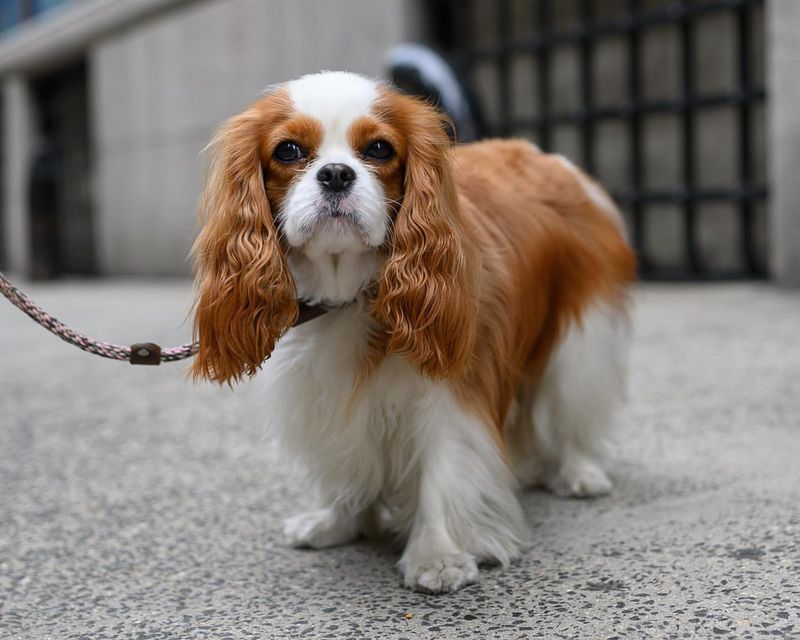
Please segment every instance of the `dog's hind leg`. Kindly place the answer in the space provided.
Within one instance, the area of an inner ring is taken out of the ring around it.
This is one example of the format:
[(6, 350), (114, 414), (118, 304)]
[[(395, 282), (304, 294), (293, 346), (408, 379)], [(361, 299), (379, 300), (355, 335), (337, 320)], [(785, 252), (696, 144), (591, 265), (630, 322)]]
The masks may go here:
[(630, 327), (624, 307), (607, 304), (595, 304), (585, 310), (579, 323), (571, 325), (554, 351), (543, 376), (536, 389), (521, 395), (516, 418), (509, 431), (508, 444), (517, 477), (523, 485), (543, 484), (558, 495), (582, 497), (601, 495), (609, 492), (613, 486), (602, 464), (618, 406), (624, 395)]

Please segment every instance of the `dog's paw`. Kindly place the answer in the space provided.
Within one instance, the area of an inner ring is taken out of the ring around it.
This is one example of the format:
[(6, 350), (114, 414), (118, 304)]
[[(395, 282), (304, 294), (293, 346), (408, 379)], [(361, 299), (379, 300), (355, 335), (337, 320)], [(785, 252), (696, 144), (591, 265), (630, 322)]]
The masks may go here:
[(555, 475), (547, 481), (547, 487), (555, 494), (562, 497), (594, 497), (608, 494), (611, 490), (613, 485), (607, 474), (598, 463), (588, 458), (580, 458), (563, 465)]
[(333, 508), (326, 508), (302, 514), (284, 520), (283, 531), (285, 540), (288, 545), (298, 548), (312, 548), (319, 549), (339, 545), (352, 541), (357, 537), (359, 530), (357, 519), (348, 517)]
[(475, 583), (479, 580), (479, 571), (474, 557), (468, 553), (460, 553), (438, 556), (432, 556), (415, 559), (405, 559), (403, 565), (405, 586), (416, 591), (434, 594), (454, 592), (467, 585)]

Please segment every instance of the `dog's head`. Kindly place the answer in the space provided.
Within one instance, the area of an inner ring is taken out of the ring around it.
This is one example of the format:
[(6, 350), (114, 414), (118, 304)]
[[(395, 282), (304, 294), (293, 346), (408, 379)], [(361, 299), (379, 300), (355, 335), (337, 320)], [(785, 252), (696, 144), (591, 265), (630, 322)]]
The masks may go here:
[(204, 225), (194, 247), (199, 294), (194, 328), (200, 345), (192, 374), (223, 383), (254, 374), (272, 351), (276, 340), (294, 324), (298, 311), (297, 297), (339, 305), (374, 287), (371, 311), (385, 335), (385, 352), (402, 354), (429, 376), (443, 376), (464, 369), (474, 335), (468, 252), (451, 171), (451, 147), (441, 114), (432, 107), (371, 80), (350, 73), (328, 72), (306, 76), (272, 89), (246, 110), (223, 125), (212, 142), (210, 170), (200, 207)]

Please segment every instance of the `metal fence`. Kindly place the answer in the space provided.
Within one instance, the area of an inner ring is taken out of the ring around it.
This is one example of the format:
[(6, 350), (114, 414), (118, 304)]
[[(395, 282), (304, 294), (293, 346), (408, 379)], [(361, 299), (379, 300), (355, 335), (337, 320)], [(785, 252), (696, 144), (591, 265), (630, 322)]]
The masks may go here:
[[(598, 130), (607, 123), (616, 123), (617, 138), (624, 139), (625, 170), (611, 190), (629, 220), (633, 242), (640, 253), (642, 276), (653, 278), (702, 278), (759, 277), (765, 274), (764, 208), (767, 192), (764, 174), (763, 107), (766, 98), (763, 82), (763, 0), (438, 0), (430, 5), (438, 42), (488, 108), (488, 133), (499, 135), (527, 135), (546, 150), (560, 150), (556, 138), (560, 129), (575, 131), (572, 155), (589, 172), (603, 174)], [(647, 167), (653, 152), (644, 136), (651, 119), (667, 115), (675, 120), (676, 180), (665, 188)], [(643, 44), (649, 33), (666, 29), (672, 57), (664, 57), (664, 74), (676, 78), (671, 92), (644, 92), (642, 84), (655, 85), (662, 81), (658, 64), (643, 68)], [(669, 241), (679, 245), (680, 259), (670, 263), (656, 260), (651, 228), (665, 206), (675, 211), (677, 222)], [(615, 87), (613, 99), (598, 100), (598, 50), (611, 40), (616, 48), (617, 64), (604, 64), (603, 80)], [(699, 150), (703, 113), (721, 113), (722, 126), (713, 127), (721, 145), (721, 152)], [(725, 183), (710, 186), (698, 177), (703, 164), (717, 162), (736, 163)], [(699, 237), (703, 208), (720, 205), (725, 217), (705, 235), (711, 239), (703, 244)], [(728, 27), (700, 35), (698, 25), (710, 17), (723, 17)], [(718, 266), (708, 257), (721, 241), (733, 246), (722, 247), (734, 257)], [(701, 63), (706, 75), (730, 76), (726, 86), (697, 80)], [(706, 70), (719, 52), (730, 69)], [(561, 106), (560, 94), (571, 91), (576, 95), (572, 107)], [(563, 66), (563, 51), (575, 59), (572, 72)], [(533, 106), (522, 116), (514, 105), (527, 100)]]

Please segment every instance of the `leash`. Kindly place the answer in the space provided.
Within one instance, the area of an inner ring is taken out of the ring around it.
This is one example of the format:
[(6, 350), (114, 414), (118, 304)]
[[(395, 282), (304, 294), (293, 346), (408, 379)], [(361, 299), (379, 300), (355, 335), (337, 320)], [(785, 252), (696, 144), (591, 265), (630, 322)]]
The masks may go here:
[(10, 283), (8, 279), (0, 271), (0, 291), (12, 304), (25, 313), (38, 324), (63, 340), (87, 352), (109, 359), (124, 361), (141, 365), (157, 365), (163, 362), (171, 362), (183, 360), (193, 356), (197, 352), (198, 344), (194, 343), (171, 348), (162, 349), (159, 345), (152, 343), (137, 343), (130, 346), (117, 345), (91, 338), (72, 329), (46, 312)]
[[(66, 342), (95, 355), (113, 360), (126, 361), (135, 365), (158, 365), (162, 362), (175, 362), (195, 356), (199, 347), (197, 342), (164, 349), (154, 343), (136, 343), (129, 346), (116, 345), (91, 338), (72, 329), (43, 310), (18, 289), (0, 271), (0, 291), (12, 304), (25, 313), (38, 324)], [(325, 313), (328, 309), (299, 302), (299, 315), (295, 326), (313, 319)]]

